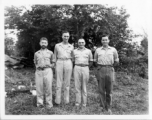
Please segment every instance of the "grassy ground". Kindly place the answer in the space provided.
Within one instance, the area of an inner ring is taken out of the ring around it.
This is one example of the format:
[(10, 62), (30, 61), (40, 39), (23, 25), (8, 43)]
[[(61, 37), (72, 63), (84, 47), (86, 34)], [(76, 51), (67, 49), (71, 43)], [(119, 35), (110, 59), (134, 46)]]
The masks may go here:
[[(88, 104), (86, 108), (82, 109), (76, 109), (74, 105), (75, 101), (75, 96), (74, 83), (73, 79), (71, 80), (70, 99), (70, 104), (65, 106), (62, 102), (60, 107), (54, 107), (50, 110), (48, 110), (44, 108), (37, 108), (36, 105), (36, 97), (26, 93), (21, 93), (17, 94), (13, 97), (9, 97), (9, 96), (5, 98), (5, 113), (8, 115), (61, 115), (92, 115), (107, 114), (102, 112), (101, 111), (99, 105), (99, 100), (97, 82), (95, 78), (93, 77), (93, 73), (91, 70), (90, 75), (90, 79), (87, 87), (88, 91)], [(144, 115), (148, 114), (148, 80), (142, 78), (135, 74), (126, 75), (128, 74), (121, 72), (117, 73), (116, 74), (116, 81), (114, 85), (113, 91), (112, 110), (114, 115)], [(21, 69), (19, 70), (5, 70), (5, 74), (11, 79), (6, 78), (5, 81), (5, 90), (6, 92), (12, 89), (18, 81), (22, 81), (27, 84), (28, 87), (30, 85), (30, 81), (34, 82), (34, 72), (36, 72), (32, 69)], [(55, 86), (56, 82), (54, 78), (53, 85), (53, 101), (54, 103), (55, 95)]]

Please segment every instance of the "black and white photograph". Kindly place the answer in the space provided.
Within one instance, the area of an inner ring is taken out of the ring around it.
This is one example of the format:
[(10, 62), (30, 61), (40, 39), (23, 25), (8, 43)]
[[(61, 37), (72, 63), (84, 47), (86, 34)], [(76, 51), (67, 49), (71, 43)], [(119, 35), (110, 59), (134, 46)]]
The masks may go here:
[(151, 88), (149, 60), (150, 56), (150, 27), (152, 24), (152, 0), (114, 0), (76, 1), (41, 1), (29, 0), (25, 1), (13, 0), (3, 0), (1, 6), (2, 19), (1, 28), (1, 41), (2, 49), (1, 54), (2, 58), (1, 81), (1, 119), (76, 119), (134, 119), (151, 119)]

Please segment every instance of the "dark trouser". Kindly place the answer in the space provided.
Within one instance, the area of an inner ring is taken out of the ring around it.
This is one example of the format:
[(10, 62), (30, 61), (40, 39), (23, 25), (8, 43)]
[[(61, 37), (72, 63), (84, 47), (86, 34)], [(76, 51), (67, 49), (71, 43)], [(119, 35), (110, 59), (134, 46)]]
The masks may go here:
[(113, 84), (112, 86), (112, 81), (114, 81), (114, 68), (112, 67), (101, 67), (99, 68), (98, 69), (97, 74), (97, 78), (99, 82), (98, 86), (99, 90), (100, 100), (101, 103), (100, 103), (103, 108), (107, 110), (110, 109), (112, 102), (111, 104), (112, 100), (112, 90)]

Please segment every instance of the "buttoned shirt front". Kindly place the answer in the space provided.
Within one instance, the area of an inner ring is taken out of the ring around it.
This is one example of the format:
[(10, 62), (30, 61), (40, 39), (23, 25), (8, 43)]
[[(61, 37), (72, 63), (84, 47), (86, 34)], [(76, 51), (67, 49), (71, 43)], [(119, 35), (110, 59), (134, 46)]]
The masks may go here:
[(72, 45), (68, 43), (69, 44), (63, 44), (62, 42), (55, 45), (54, 55), (55, 61), (58, 59), (72, 59), (72, 53), (73, 49), (74, 49)]
[(113, 65), (114, 64), (114, 60), (115, 61), (119, 62), (118, 54), (116, 49), (113, 47), (108, 46), (108, 48), (101, 47), (96, 49), (94, 56), (94, 61), (101, 65)]
[(34, 62), (36, 66), (36, 68), (40, 67), (44, 67), (49, 66), (52, 64), (50, 63), (55, 61), (54, 60), (53, 52), (47, 49), (42, 50), (44, 49), (42, 49), (38, 51), (34, 54)]
[(73, 55), (75, 63), (76, 64), (82, 64), (89, 65), (89, 61), (93, 61), (93, 59), (92, 55), (91, 50), (90, 50), (86, 48), (82, 49), (78, 48), (73, 51)]

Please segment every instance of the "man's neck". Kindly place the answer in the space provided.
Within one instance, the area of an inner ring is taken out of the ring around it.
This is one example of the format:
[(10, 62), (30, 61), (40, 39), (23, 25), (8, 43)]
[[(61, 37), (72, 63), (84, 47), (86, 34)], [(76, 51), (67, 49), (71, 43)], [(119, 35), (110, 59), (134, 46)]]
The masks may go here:
[(42, 51), (47, 50), (47, 48), (41, 48)]
[(62, 42), (65, 46), (66, 45), (69, 43), (64, 41)]
[(103, 48), (108, 48), (110, 46), (108, 45), (103, 45)]
[(85, 47), (79, 47), (80, 51), (81, 50), (85, 49)]

